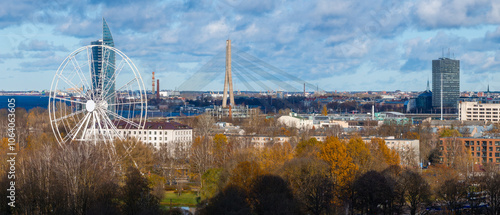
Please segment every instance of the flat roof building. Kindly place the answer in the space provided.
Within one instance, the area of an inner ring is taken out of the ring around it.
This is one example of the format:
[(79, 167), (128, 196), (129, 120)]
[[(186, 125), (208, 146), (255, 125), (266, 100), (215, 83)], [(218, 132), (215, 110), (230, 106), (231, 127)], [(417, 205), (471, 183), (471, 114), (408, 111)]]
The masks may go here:
[(441, 107), (441, 94), (442, 96), (442, 100), (443, 108), (450, 109), (455, 109), (460, 95), (460, 61), (447, 58), (440, 58), (437, 60), (432, 60), (432, 105), (435, 109)]

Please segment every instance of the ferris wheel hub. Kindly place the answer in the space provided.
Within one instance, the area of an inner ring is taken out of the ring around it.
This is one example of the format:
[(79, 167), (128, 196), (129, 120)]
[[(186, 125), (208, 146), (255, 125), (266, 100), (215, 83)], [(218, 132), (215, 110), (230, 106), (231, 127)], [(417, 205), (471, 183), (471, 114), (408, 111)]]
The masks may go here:
[(86, 103), (86, 110), (89, 112), (91, 112), (95, 110), (95, 102), (92, 100), (88, 100)]

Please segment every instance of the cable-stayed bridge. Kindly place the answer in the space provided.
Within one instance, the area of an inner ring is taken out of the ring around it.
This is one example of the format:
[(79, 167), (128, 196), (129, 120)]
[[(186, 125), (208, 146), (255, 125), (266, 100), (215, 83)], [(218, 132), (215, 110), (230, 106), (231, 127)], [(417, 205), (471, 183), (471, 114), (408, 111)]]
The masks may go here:
[[(307, 82), (272, 65), (259, 58), (237, 48), (231, 46), (230, 40), (228, 40), (228, 45), (225, 50), (218, 53), (210, 60), (205, 64), (187, 80), (179, 86), (179, 90), (184, 91), (199, 91), (218, 78), (224, 77), (226, 83), (229, 75), (229, 80), (236, 77), (235, 84), (238, 90), (255, 91), (272, 91), (277, 90), (289, 92), (294, 92), (315, 91), (320, 90), (317, 86)], [(229, 91), (233, 91), (231, 83), (227, 83), (229, 86)], [(221, 85), (220, 90), (224, 89)]]

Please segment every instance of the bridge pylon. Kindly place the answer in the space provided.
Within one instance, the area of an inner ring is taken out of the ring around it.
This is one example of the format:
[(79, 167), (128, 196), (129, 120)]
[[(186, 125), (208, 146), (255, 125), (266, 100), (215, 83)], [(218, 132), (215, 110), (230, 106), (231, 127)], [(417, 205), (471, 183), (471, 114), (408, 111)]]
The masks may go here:
[(227, 108), (227, 100), (228, 86), (229, 88), (229, 93), (230, 103), (231, 107), (235, 107), (232, 78), (231, 67), (231, 40), (227, 40), (226, 43), (226, 54), (225, 75), (224, 87), (223, 96), (222, 108)]

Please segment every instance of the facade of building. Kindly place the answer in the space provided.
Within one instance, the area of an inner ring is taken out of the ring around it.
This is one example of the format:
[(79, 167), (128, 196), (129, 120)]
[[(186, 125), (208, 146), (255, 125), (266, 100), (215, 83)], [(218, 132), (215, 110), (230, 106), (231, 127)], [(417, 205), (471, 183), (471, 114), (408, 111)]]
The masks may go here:
[(416, 112), (419, 113), (430, 113), (432, 110), (432, 93), (430, 90), (422, 93), (416, 98)]
[(441, 91), (442, 93), (442, 98), (443, 108), (452, 109), (456, 109), (457, 102), (460, 96), (460, 61), (447, 58), (440, 58), (437, 60), (432, 60), (432, 104), (433, 108), (441, 108)]
[(291, 113), (287, 116), (285, 115), (278, 118), (278, 122), (284, 124), (289, 127), (294, 127), (300, 129), (312, 129), (313, 125), (313, 120), (310, 120), (310, 119), (298, 116), (296, 113)]
[(454, 156), (460, 153), (465, 153), (468, 158), (468, 153), (469, 153), (471, 161), (475, 164), (491, 163), (496, 165), (500, 165), (500, 137), (490, 138), (480, 138), (458, 137), (448, 137), (446, 138), (440, 138), (439, 144), (440, 156), (440, 162), (444, 164), (449, 164), (453, 162)]
[[(419, 140), (417, 139), (396, 139), (392, 136), (387, 136), (389, 137), (379, 137), (383, 139), (384, 139), (385, 142), (388, 148), (396, 151), (399, 155), (401, 160), (401, 164), (407, 166), (415, 166), (419, 163), (420, 159), (419, 154), (420, 156), (419, 145)], [(372, 138), (371, 137), (369, 138), (367, 137), (362, 139), (366, 142), (370, 142)]]
[(143, 130), (139, 129), (126, 127), (127, 123), (126, 125), (123, 121), (117, 124), (118, 133), (126, 137), (134, 137), (138, 140), (142, 141), (143, 143), (154, 147), (158, 150), (162, 145), (166, 145), (170, 149), (172, 156), (176, 149), (188, 150), (191, 146), (193, 139), (193, 135), (192, 128), (186, 125), (175, 122), (170, 122), (166, 121), (160, 122), (146, 122)]
[(228, 108), (224, 108), (221, 106), (215, 106), (212, 108), (206, 108), (205, 112), (217, 118), (218, 119), (220, 119), (224, 117), (229, 117), (231, 114), (231, 118), (247, 118), (253, 115), (257, 115), (259, 111), (258, 112), (258, 107), (242, 106), (238, 105), (233, 107)]
[(500, 104), (496, 103), (489, 103), (469, 102), (460, 102), (458, 105), (459, 120), (464, 121), (479, 121), (498, 122), (500, 119)]

